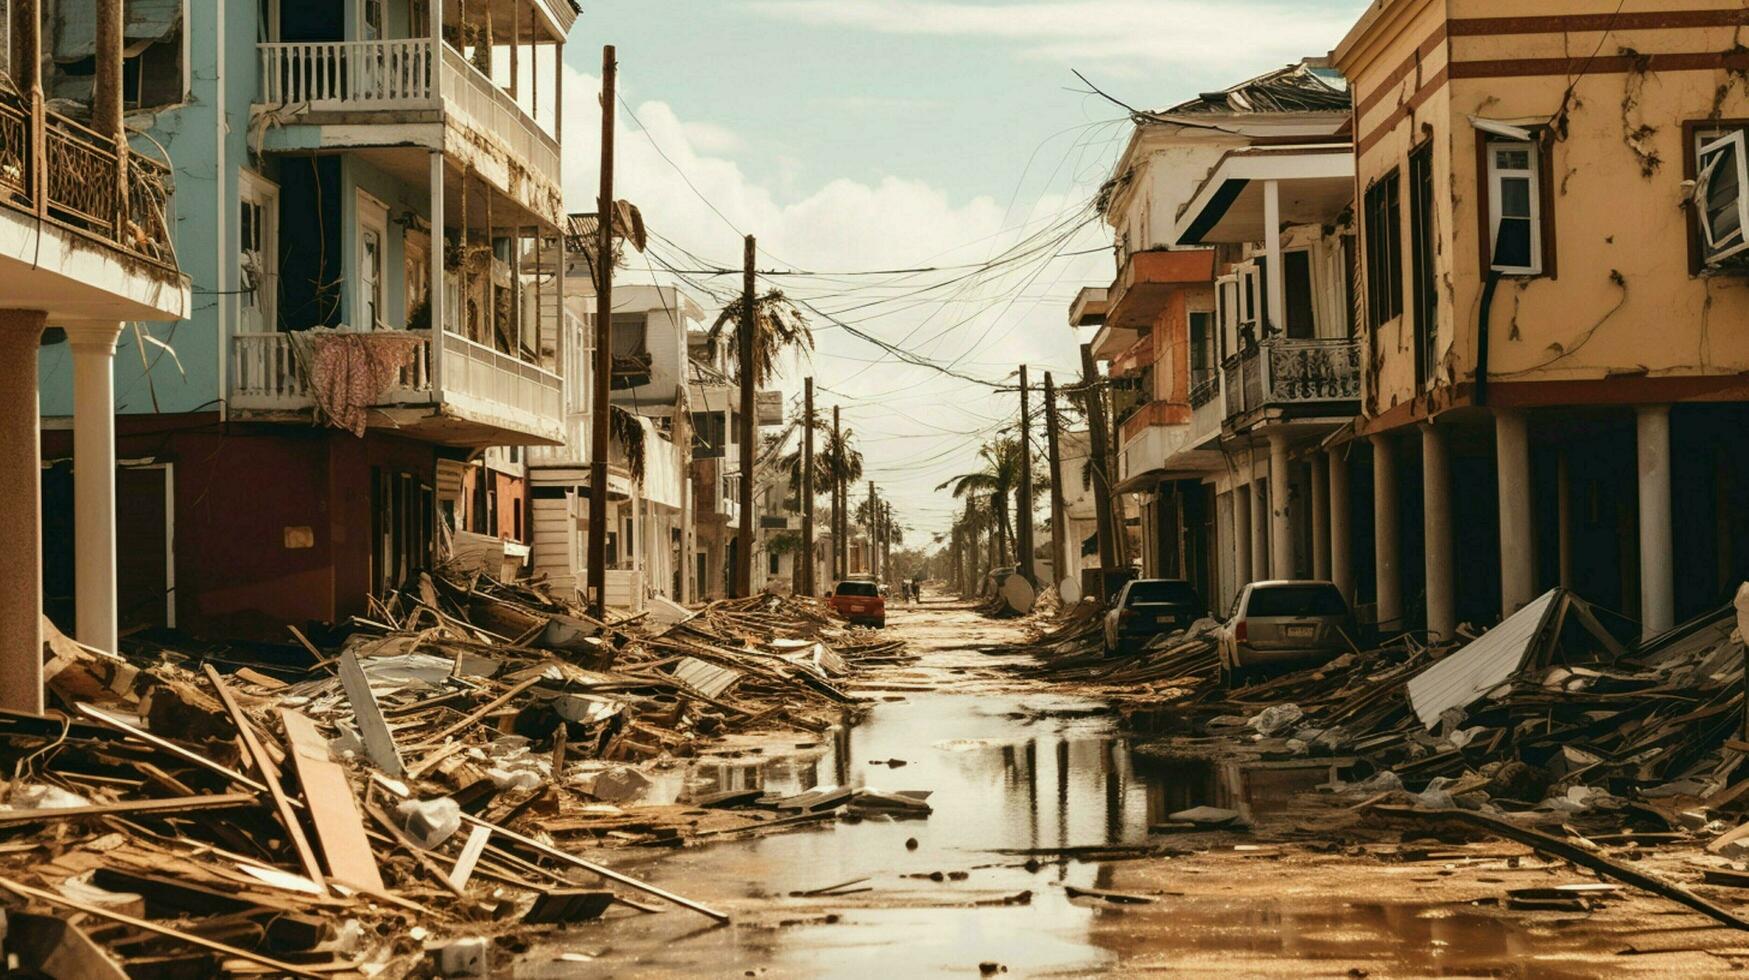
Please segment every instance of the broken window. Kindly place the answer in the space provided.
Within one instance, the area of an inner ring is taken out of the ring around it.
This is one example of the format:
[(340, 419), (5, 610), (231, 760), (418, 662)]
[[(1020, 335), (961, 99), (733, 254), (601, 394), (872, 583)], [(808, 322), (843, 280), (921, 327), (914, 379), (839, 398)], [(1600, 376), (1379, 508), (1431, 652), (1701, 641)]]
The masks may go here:
[(1487, 145), (1487, 187), (1489, 223), (1489, 240), (1492, 244), (1490, 269), (1509, 275), (1540, 275), (1542, 271), (1542, 253), (1538, 149), (1534, 143), (1490, 139)]
[(1402, 313), (1400, 173), (1395, 169), (1367, 189), (1364, 200), (1365, 255), (1369, 325), (1375, 329)]
[[(128, 109), (152, 109), (177, 104), (183, 99), (184, 89), (182, 0), (123, 0), (123, 100)], [(92, 99), (95, 70), (96, 3), (63, 2), (56, 4), (49, 25), (53, 66), (45, 80), (48, 97), (88, 102)]]
[(1694, 194), (1699, 220), (1705, 265), (1715, 265), (1749, 249), (1749, 155), (1745, 151), (1745, 133), (1739, 130), (1710, 140), (1700, 147), (1697, 157), (1698, 172)]
[(721, 412), (693, 412), (692, 417), (693, 440), (692, 454), (695, 459), (723, 458), (726, 451), (727, 439), (725, 414)]

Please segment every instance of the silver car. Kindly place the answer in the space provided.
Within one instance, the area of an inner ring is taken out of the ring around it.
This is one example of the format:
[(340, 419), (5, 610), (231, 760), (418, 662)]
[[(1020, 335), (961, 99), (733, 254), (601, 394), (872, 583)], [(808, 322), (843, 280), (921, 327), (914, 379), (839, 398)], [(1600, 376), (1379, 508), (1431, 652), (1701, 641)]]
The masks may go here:
[(1230, 618), (1219, 631), (1219, 661), (1224, 686), (1239, 687), (1251, 677), (1266, 672), (1323, 664), (1352, 649), (1354, 630), (1352, 614), (1340, 591), (1332, 582), (1312, 580), (1271, 580), (1247, 584), (1236, 598)]

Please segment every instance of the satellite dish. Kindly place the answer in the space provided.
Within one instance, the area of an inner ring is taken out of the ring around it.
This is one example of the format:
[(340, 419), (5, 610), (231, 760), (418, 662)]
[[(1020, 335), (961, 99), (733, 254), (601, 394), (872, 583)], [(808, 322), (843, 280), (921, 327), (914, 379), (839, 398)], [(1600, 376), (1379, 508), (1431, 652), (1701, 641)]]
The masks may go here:
[(1031, 609), (1036, 599), (1036, 592), (1023, 576), (1012, 573), (1002, 585), (1000, 592), (1005, 603), (1017, 614), (1026, 615)]
[(1064, 605), (1073, 605), (1078, 603), (1082, 597), (1080, 584), (1074, 578), (1065, 578), (1058, 586), (1059, 597)]

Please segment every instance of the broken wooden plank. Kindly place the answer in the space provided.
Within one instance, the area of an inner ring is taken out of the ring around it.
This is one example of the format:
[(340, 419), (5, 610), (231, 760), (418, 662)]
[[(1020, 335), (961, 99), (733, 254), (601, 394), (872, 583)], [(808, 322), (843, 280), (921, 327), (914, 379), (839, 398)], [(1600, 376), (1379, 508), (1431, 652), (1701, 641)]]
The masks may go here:
[(404, 774), (404, 766), (392, 735), (366, 676), (353, 651), (348, 650), (339, 658), (339, 675), (347, 698), (351, 705), (369, 758), (379, 769), (392, 778), (401, 778)]
[(490, 827), (474, 825), (455, 864), (447, 877), (452, 886), (458, 890), (464, 889), (492, 833)]
[(0, 810), (0, 825), (67, 819), (78, 817), (221, 809), (258, 805), (258, 795), (251, 793), (230, 793), (161, 799), (127, 800), (111, 803), (72, 807), (14, 810)]
[(448, 737), (468, 727), (509, 702), (545, 678), (538, 674), (524, 680), (485, 705), (435, 735), (420, 742), (415, 748), (424, 748), (440, 744)]
[(322, 975), (295, 964), (285, 962), (242, 948), (214, 941), (151, 921), (70, 899), (63, 896), (0, 877), (0, 886), (23, 897), (33, 899), (146, 931), (261, 965), (284, 974), (318, 980), (322, 980)]
[(6, 942), (8, 950), (17, 960), (17, 967), (23, 971), (49, 977), (77, 977), (83, 980), (127, 980), (127, 975), (111, 956), (100, 947), (78, 926), (62, 917), (8, 911), (6, 915)]
[(295, 813), (250, 722), (215, 668), (209, 663), (203, 665), (203, 669), (239, 731), (247, 757), (264, 779), (277, 811), (306, 875), (317, 887), (322, 898), (330, 894), (313, 850)]
[(264, 783), (133, 725), (110, 715), (90, 705), (81, 703), (75, 707), (79, 713), (99, 723), (123, 732), (130, 736), (171, 754), (184, 761), (212, 771), (260, 793), (268, 793), (268, 786)]
[(591, 920), (600, 917), (614, 900), (614, 894), (609, 891), (571, 888), (542, 891), (521, 921), (530, 924), (561, 924)]
[(328, 743), (308, 718), (295, 710), (281, 708), (280, 713), (304, 798), (331, 877), (365, 891), (374, 893), (384, 891), (384, 884), (364, 830), (354, 791), (343, 769), (332, 761)]

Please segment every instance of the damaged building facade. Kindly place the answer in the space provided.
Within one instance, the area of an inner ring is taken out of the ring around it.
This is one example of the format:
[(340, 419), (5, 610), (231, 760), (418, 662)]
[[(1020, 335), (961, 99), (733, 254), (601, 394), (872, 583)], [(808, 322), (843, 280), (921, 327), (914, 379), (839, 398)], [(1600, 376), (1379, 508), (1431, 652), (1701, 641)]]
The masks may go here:
[[(121, 626), (171, 626), (214, 635), (282, 636), (285, 622), (333, 621), (368, 611), (368, 599), (451, 548), (495, 570), (524, 557), (531, 530), (525, 449), (565, 438), (559, 363), (564, 363), (560, 98), (563, 43), (579, 12), (565, 0), (504, 0), (475, 4), (384, 4), (367, 0), (257, 5), (189, 5), (126, 1), (128, 125), (178, 160), (171, 216), (176, 251), (195, 286), (184, 320), (144, 338), (124, 334), (114, 374), (120, 551), (139, 567), (122, 569)], [(43, 453), (52, 462), (72, 455), (72, 406), (63, 392), (75, 358), (64, 344), (41, 353)], [(82, 68), (79, 18), (44, 11), (51, 91), (77, 99)], [(69, 553), (49, 549), (47, 610), (66, 626), (84, 620), (52, 586), (73, 567)], [(49, 526), (77, 533), (80, 515), (49, 509)], [(50, 501), (70, 477), (52, 464), (43, 476)]]
[[(1695, 1), (1678, 10), (1618, 10), (1615, 2), (1557, 2), (1530, 15), (1489, 0), (1392, 0), (1374, 5), (1330, 56), (1292, 68), (1327, 79), (1346, 105), (1321, 132), (1258, 134), (1216, 113), (1194, 131), (1171, 111), (1138, 114), (1134, 144), (1187, 148), (1126, 157), (1114, 177), (1108, 214), (1124, 256), (1101, 310), (1084, 295), (1071, 322), (1103, 322), (1093, 344), (1115, 378), (1149, 365), (1152, 405), (1119, 430), (1121, 489), (1144, 506), (1144, 573), (1192, 577), (1217, 612), (1246, 581), (1275, 577), (1329, 577), (1380, 627), (1452, 638), (1459, 622), (1496, 623), (1556, 585), (1623, 614), (1650, 635), (1724, 601), (1749, 574), (1749, 466), (1733, 444), (1745, 429), (1749, 342), (1731, 327), (1749, 317), (1749, 166), (1743, 146), (1749, 103), (1736, 36), (1749, 19), (1739, 5)], [(1149, 331), (1121, 337), (1125, 313), (1150, 262), (1160, 295)], [(1165, 269), (1212, 246), (1209, 281), (1168, 281)], [(1267, 99), (1247, 98), (1252, 119), (1290, 119)], [(1228, 92), (1281, 92), (1267, 75)], [(1148, 186), (1166, 188), (1144, 209), (1133, 200)], [(1135, 232), (1157, 221), (1170, 231)]]

